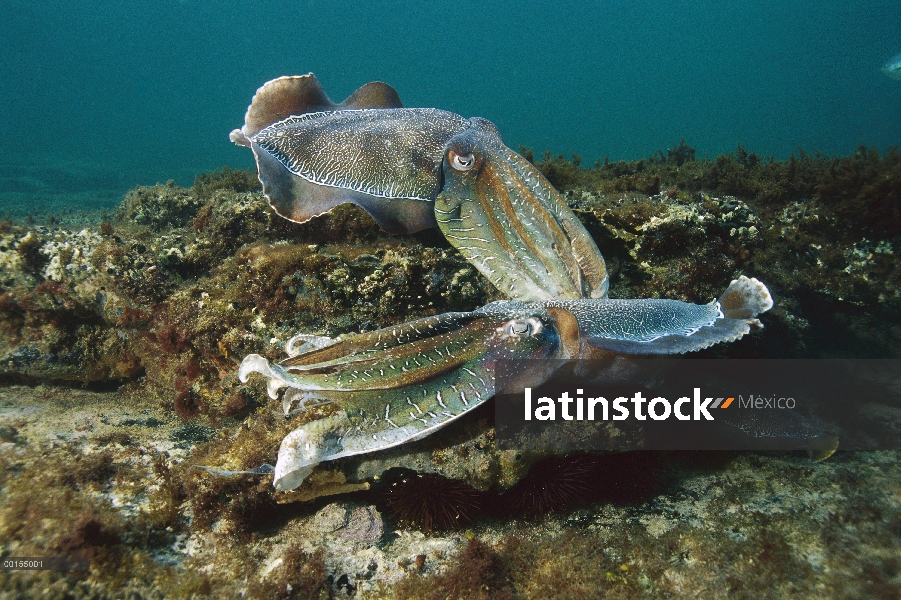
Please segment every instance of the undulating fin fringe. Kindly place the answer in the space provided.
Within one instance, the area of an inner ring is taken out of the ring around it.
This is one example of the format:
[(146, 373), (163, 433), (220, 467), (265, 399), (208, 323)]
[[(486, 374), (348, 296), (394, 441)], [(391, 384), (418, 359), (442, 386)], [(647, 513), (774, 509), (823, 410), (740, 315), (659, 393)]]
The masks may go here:
[(289, 117), (314, 112), (369, 108), (401, 108), (402, 104), (396, 90), (391, 86), (382, 82), (371, 82), (359, 88), (341, 103), (336, 104), (330, 99), (313, 73), (301, 76), (283, 76), (267, 82), (257, 90), (245, 115), (245, 123), (243, 127), (232, 132), (229, 137), (234, 143), (250, 147), (250, 138), (266, 127)]

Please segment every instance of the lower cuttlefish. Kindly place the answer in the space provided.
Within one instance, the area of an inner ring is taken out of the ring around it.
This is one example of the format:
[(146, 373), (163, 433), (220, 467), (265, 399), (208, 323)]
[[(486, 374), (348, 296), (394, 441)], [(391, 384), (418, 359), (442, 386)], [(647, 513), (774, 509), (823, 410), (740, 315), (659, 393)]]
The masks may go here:
[[(321, 403), (336, 403), (337, 412), (294, 429), (281, 443), (273, 483), (279, 491), (297, 488), (318, 463), (395, 446), (427, 436), (495, 395), (494, 367), (500, 359), (626, 359), (652, 354), (679, 354), (738, 339), (760, 324), (756, 317), (773, 306), (765, 285), (743, 276), (733, 282), (718, 300), (702, 306), (674, 300), (608, 300), (605, 262), (593, 240), (559, 194), (531, 163), (505, 145), (493, 123), (436, 109), (405, 109), (393, 88), (379, 81), (365, 85), (340, 104), (332, 103), (313, 74), (271, 80), (258, 90), (246, 114), (244, 126), (231, 132), (230, 140), (253, 150), (263, 188), (272, 208), (285, 218), (302, 223), (346, 201), (362, 206), (388, 233), (407, 233), (436, 226), (467, 260), (511, 300), (495, 302), (471, 312), (445, 314), (335, 340), (300, 334), (287, 343), (288, 359), (274, 364), (256, 354), (245, 357), (238, 374), (243, 382), (255, 371), (269, 378), (269, 395), (275, 399), (282, 387), (284, 412)], [(539, 361), (546, 366), (521, 373), (523, 385), (538, 385), (551, 376), (559, 361)], [(622, 363), (612, 360), (610, 369), (616, 370)]]
[[(426, 436), (491, 398), (495, 392), (495, 364), (504, 359), (558, 359), (535, 362), (540, 368), (519, 374), (516, 385), (538, 386), (565, 360), (681, 353), (740, 338), (759, 323), (755, 317), (773, 304), (764, 286), (756, 280), (743, 277), (733, 282), (719, 300), (703, 306), (672, 300), (590, 299), (540, 302), (498, 301), (469, 313), (448, 313), (362, 334), (344, 336), (334, 341), (318, 338), (294, 350), (294, 340), (288, 342), (289, 358), (275, 365), (255, 353), (244, 358), (238, 374), (243, 382), (254, 372), (268, 376), (270, 397), (277, 398), (278, 390), (286, 386), (282, 404), (286, 415), (296, 403), (301, 407), (333, 401), (341, 409), (325, 418), (306, 423), (289, 434), (282, 443), (275, 468), (275, 487), (280, 490), (295, 489), (319, 462), (385, 449)], [(617, 373), (593, 373), (596, 378), (608, 379)], [(611, 371), (624, 366), (610, 360)]]

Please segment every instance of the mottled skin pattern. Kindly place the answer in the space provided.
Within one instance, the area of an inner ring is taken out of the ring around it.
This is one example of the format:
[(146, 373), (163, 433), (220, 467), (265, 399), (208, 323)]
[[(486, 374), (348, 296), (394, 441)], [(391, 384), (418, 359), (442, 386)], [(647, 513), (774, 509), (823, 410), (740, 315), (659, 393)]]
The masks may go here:
[(434, 169), (434, 157), (441, 155), (448, 139), (470, 127), (470, 121), (450, 112), (430, 109), (368, 109), (310, 113), (290, 117), (264, 129), (254, 136), (253, 141), (276, 158), (290, 171), (315, 184), (350, 190), (384, 198), (406, 198), (426, 201), (432, 198), (440, 187), (439, 173)]
[[(773, 305), (764, 284), (744, 277), (734, 281), (718, 301), (702, 306), (671, 300), (608, 300), (605, 262), (593, 240), (553, 187), (528, 161), (504, 145), (495, 126), (483, 118), (466, 118), (438, 109), (403, 109), (394, 89), (380, 82), (365, 85), (340, 104), (331, 103), (313, 74), (275, 79), (260, 88), (246, 114), (244, 127), (231, 132), (232, 141), (253, 149), (264, 191), (277, 214), (301, 223), (346, 201), (361, 205), (387, 232), (410, 232), (437, 225), (451, 244), (511, 300), (493, 303), (471, 313), (450, 313), (333, 341), (318, 338), (296, 352), (288, 343), (289, 358), (275, 365), (258, 355), (246, 356), (238, 373), (244, 382), (254, 371), (268, 377), (271, 397), (285, 387), (284, 412), (313, 403), (336, 403), (337, 412), (299, 427), (286, 437), (279, 452), (274, 484), (279, 491), (296, 488), (319, 462), (395, 446), (427, 435), (495, 395), (494, 368), (499, 359), (603, 358), (686, 352), (739, 338), (760, 323), (755, 317)], [(546, 380), (560, 361), (541, 361), (536, 369), (520, 374), (523, 385), (537, 385)]]

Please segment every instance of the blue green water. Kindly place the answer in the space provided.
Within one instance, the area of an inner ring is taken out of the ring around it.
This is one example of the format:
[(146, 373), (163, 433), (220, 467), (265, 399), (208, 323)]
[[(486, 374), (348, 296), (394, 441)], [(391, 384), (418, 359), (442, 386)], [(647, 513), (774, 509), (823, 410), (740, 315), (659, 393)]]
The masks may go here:
[(684, 139), (704, 156), (730, 151), (740, 143), (759, 153), (784, 157), (797, 148), (845, 155), (861, 143), (882, 148), (901, 143), (901, 83), (879, 72), (886, 60), (901, 51), (901, 2), (894, 0), (679, 2), (655, 0), (628, 2), (435, 2), (267, 1), (129, 0), (120, 3), (80, 0), (3, 0), (0, 32), (0, 104), (7, 132), (0, 139), (0, 195), (39, 204), (43, 194), (66, 194), (70, 203), (90, 202), (93, 193), (111, 199), (133, 185), (169, 180), (189, 184), (196, 173), (223, 165), (252, 167), (251, 154), (228, 143), (228, 131), (242, 124), (244, 111), (258, 85), (276, 76), (314, 71), (336, 102), (364, 83), (379, 79), (393, 84), (407, 106), (434, 106), (495, 121), (509, 146), (580, 154), (587, 161), (639, 158)]

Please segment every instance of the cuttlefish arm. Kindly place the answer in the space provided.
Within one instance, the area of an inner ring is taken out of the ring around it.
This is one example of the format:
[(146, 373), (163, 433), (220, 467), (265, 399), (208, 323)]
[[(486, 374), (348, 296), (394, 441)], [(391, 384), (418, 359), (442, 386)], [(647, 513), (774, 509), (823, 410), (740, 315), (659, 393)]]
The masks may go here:
[(730, 284), (718, 300), (702, 305), (662, 299), (587, 301), (581, 306), (572, 308), (584, 339), (590, 347), (619, 354), (637, 355), (656, 354), (674, 355), (700, 350), (716, 344), (735, 341), (762, 325), (756, 317), (772, 308), (773, 300), (766, 286), (754, 278), (741, 276)]
[[(238, 375), (245, 382), (254, 371), (270, 378), (270, 390), (286, 387), (284, 407), (287, 413), (294, 402), (334, 403), (338, 411), (298, 427), (282, 441), (275, 470), (274, 486), (280, 490), (296, 489), (318, 463), (388, 448), (429, 435), (494, 396), (494, 370), (497, 360), (519, 358), (568, 358), (572, 347), (560, 334), (573, 335), (575, 327), (570, 314), (556, 309), (518, 307), (490, 314), (454, 313), (413, 321), (404, 325), (350, 337), (272, 365), (257, 354), (245, 357)], [(521, 374), (526, 385), (543, 382), (549, 375), (534, 370)], [(550, 370), (556, 366), (556, 361), (544, 361)]]
[(716, 344), (735, 341), (762, 325), (756, 317), (773, 307), (773, 300), (765, 285), (754, 278), (740, 277), (732, 282), (718, 300), (702, 305), (667, 299), (598, 299), (554, 300), (532, 303), (513, 301), (496, 301), (478, 310), (472, 314), (503, 314), (514, 309), (556, 309), (570, 313), (578, 327), (579, 349), (575, 355), (583, 359), (620, 355), (674, 355), (700, 350)]
[(557, 299), (606, 298), (608, 278), (604, 261), (595, 243), (560, 195), (532, 164), (503, 144), (494, 125), (480, 119), (472, 119), (474, 126), (452, 138), (445, 149), (443, 165), (444, 185), (436, 200), (435, 208), (438, 225), (450, 243), (501, 291), (510, 298), (527, 302)]

